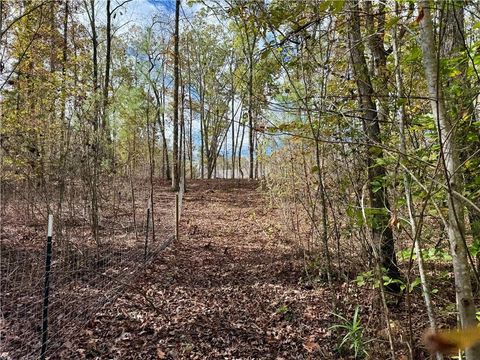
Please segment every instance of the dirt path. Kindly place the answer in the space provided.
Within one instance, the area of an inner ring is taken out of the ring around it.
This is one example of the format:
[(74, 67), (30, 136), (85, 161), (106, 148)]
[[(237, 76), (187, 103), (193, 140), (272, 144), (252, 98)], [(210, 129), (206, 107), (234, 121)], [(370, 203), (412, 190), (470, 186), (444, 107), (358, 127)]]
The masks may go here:
[(143, 277), (100, 313), (79, 333), (75, 343), (66, 344), (67, 350), (59, 355), (77, 358), (102, 359), (283, 359), (334, 358), (331, 334), (328, 329), (332, 319), (328, 303), (330, 296), (324, 296), (322, 289), (308, 289), (299, 284), (303, 265), (291, 253), (276, 244), (278, 220), (269, 212), (255, 181), (194, 181), (185, 197), (180, 242), (164, 252), (147, 268)]

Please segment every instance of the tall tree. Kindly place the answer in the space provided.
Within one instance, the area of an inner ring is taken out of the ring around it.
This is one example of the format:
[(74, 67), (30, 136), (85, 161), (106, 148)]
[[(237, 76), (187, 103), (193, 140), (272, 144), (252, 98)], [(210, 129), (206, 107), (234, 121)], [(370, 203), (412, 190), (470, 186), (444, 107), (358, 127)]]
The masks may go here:
[[(435, 36), (429, 1), (419, 1), (420, 35), (420, 44), (422, 49), (425, 74), (429, 96), (438, 134), (438, 141), (440, 145), (440, 154), (447, 188), (448, 218), (447, 230), (450, 243), (455, 281), (456, 300), (459, 314), (460, 324), (463, 328), (473, 326), (477, 324), (475, 305), (472, 292), (468, 251), (465, 240), (464, 206), (455, 193), (462, 193), (462, 178), (458, 170), (460, 166), (458, 131), (453, 120), (448, 113), (445, 100), (442, 79), (439, 75), (438, 47), (435, 41)], [(466, 350), (467, 360), (480, 359), (480, 347), (474, 347)]]
[(180, 80), (179, 75), (179, 21), (180, 8), (181, 4), (180, 0), (176, 0), (175, 15), (174, 51), (174, 78), (173, 101), (173, 164), (172, 185), (173, 191), (179, 191), (180, 172), (179, 155), (179, 84)]
[[(349, 4), (350, 15), (349, 19), (350, 27), (348, 32), (350, 55), (353, 72), (357, 87), (360, 107), (362, 112), (362, 124), (367, 146), (367, 159), (368, 187), (372, 217), (371, 222), (371, 230), (374, 246), (379, 246), (378, 251), (379, 261), (391, 279), (399, 279), (400, 275), (398, 267), (392, 230), (388, 223), (389, 218), (388, 213), (390, 207), (387, 194), (386, 179), (386, 170), (381, 161), (383, 155), (379, 121), (377, 108), (373, 99), (374, 93), (365, 57), (360, 25), (358, 0), (351, 0)], [(392, 283), (389, 288), (396, 291), (400, 290), (398, 284)], [(380, 189), (374, 190), (374, 183), (380, 183)]]
[(257, 60), (255, 57), (255, 52), (258, 46), (260, 38), (259, 31), (255, 23), (256, 19), (261, 17), (261, 9), (264, 4), (242, 0), (235, 2), (227, 2), (229, 6), (231, 14), (234, 14), (233, 18), (239, 31), (239, 35), (241, 42), (241, 46), (247, 69), (247, 77), (246, 81), (247, 93), (248, 138), (249, 160), (249, 178), (252, 179), (255, 177), (255, 132), (256, 124), (254, 84), (255, 78), (255, 63)]

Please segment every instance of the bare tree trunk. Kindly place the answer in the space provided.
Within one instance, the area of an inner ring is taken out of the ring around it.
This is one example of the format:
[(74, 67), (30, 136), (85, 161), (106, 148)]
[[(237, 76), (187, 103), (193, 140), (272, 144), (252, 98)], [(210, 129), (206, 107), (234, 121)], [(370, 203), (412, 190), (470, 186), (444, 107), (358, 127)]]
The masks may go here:
[(154, 182), (155, 160), (155, 141), (156, 137), (155, 130), (155, 119), (150, 123), (150, 101), (147, 104), (147, 137), (149, 160), (149, 165), (150, 199), (150, 206), (149, 204), (151, 218), (152, 230), (152, 242), (156, 241), (155, 240), (155, 216), (154, 207)]
[(201, 178), (202, 179), (204, 179), (204, 163), (205, 143), (205, 139), (206, 135), (204, 131), (205, 115), (204, 88), (203, 90), (202, 80), (200, 77), (200, 131), (201, 141), (200, 156)]
[(243, 144), (245, 132), (245, 126), (246, 125), (242, 124), (242, 132), (240, 141), (238, 149), (238, 169), (241, 175), (242, 180), (244, 178), (244, 174), (242, 168), (241, 161)]
[[(405, 171), (403, 171), (403, 180), (407, 207), (412, 235), (414, 243), (414, 248), (418, 266), (424, 299), (431, 330), (435, 330), (436, 326), (436, 321), (432, 301), (431, 301), (429, 285), (426, 278), (425, 270), (417, 223), (411, 188), (411, 176)], [(401, 102), (399, 106), (397, 115), (398, 119), (400, 142), (400, 161), (407, 162), (406, 151), (405, 127), (406, 117), (405, 106), (403, 102), (404, 96), (403, 85), (403, 81), (401, 73), (400, 52), (398, 41), (398, 35), (397, 26), (395, 26), (393, 32), (393, 51), (395, 67), (395, 76), (397, 93), (397, 97)], [(442, 360), (444, 355), (437, 353), (436, 356), (437, 360)], [(395, 2), (396, 14), (399, 14), (399, 5)]]
[(180, 117), (180, 129), (179, 160), (179, 182), (183, 187), (182, 191), (184, 191), (186, 186), (185, 180), (184, 175), (185, 177), (185, 155), (186, 151), (185, 146), (185, 116), (184, 112), (185, 96), (185, 89), (183, 83), (183, 79), (181, 76), (181, 94)]
[(111, 20), (112, 16), (111, 7), (111, 0), (106, 0), (106, 42), (105, 65), (105, 73), (103, 93), (103, 99), (102, 120), (101, 127), (106, 140), (107, 122), (107, 114), (109, 91), (110, 78), (111, 58), (111, 45), (112, 41)]
[[(253, 51), (249, 52), (248, 72), (249, 70), (248, 85), (248, 111), (249, 133), (249, 178), (252, 179), (254, 178), (254, 131), (253, 108)], [(250, 44), (247, 45), (250, 47)]]
[(93, 94), (94, 98), (93, 117), (93, 143), (91, 147), (93, 154), (93, 176), (89, 180), (91, 195), (91, 225), (93, 238), (97, 244), (100, 244), (99, 239), (99, 217), (98, 200), (99, 164), (99, 148), (100, 144), (99, 131), (99, 106), (97, 97), (98, 89), (98, 43), (96, 25), (95, 0), (90, 0), (90, 23), (92, 35), (92, 42), (93, 52), (92, 56), (93, 70)]
[(178, 132), (179, 128), (179, 120), (178, 116), (179, 110), (179, 44), (179, 22), (180, 0), (176, 0), (175, 21), (174, 50), (174, 83), (173, 108), (174, 112), (173, 121), (173, 166), (172, 183), (172, 187), (174, 191), (179, 191), (179, 153), (178, 149), (179, 147), (179, 136)]
[(131, 157), (131, 151), (129, 151), (128, 160), (128, 165), (130, 184), (131, 200), (132, 212), (133, 220), (133, 224), (136, 242), (137, 240), (138, 242), (137, 220), (136, 222), (136, 208), (135, 191), (134, 187), (133, 168), (133, 163)]
[(66, 122), (67, 82), (67, 71), (68, 49), (68, 28), (69, 6), (69, 0), (65, 0), (64, 8), (63, 29), (62, 60), (62, 78), (61, 101), (61, 115), (62, 127), (66, 127), (62, 131), (62, 140), (61, 138), (62, 146), (60, 160), (61, 165), (60, 172), (59, 184), (58, 188), (59, 192), (59, 197), (57, 207), (58, 218), (57, 223), (58, 232), (61, 238), (63, 235), (63, 227), (64, 223), (62, 214), (63, 212), (63, 204), (65, 193), (65, 186), (67, 158), (69, 153), (70, 133), (70, 121)]
[[(237, 150), (239, 145), (240, 139), (240, 129), (242, 128), (242, 124), (239, 122), (237, 125), (236, 133), (235, 138), (233, 150), (233, 154), (234, 162), (236, 163)], [(239, 119), (243, 118), (242, 117), (243, 112), (242, 111), (241, 104), (240, 106), (240, 112)], [(237, 171), (240, 172), (240, 171), (241, 170)], [(237, 110), (238, 112), (238, 109)]]
[[(161, 121), (162, 148), (163, 155), (162, 160), (162, 168), (163, 166), (162, 172), (167, 180), (171, 180), (171, 172), (169, 158), (168, 149), (168, 145), (166, 137), (165, 128), (165, 112), (162, 110)], [(164, 109), (166, 102), (165, 71), (166, 66), (164, 62), (162, 72), (162, 92), (161, 96), (162, 106)]]
[(315, 142), (315, 155), (316, 165), (318, 169), (318, 173), (317, 175), (318, 179), (322, 213), (321, 212), (322, 220), (322, 242), (323, 242), (325, 258), (327, 263), (327, 276), (328, 284), (331, 285), (331, 272), (332, 274), (331, 259), (330, 252), (328, 242), (328, 215), (326, 199), (326, 189), (324, 184), (323, 171), (323, 166), (322, 162), (320, 158), (320, 147), (319, 142), (317, 139)]
[(189, 161), (190, 175), (190, 179), (194, 179), (193, 162), (193, 113), (192, 102), (191, 89), (189, 85), (189, 105), (190, 109), (189, 128), (189, 135), (188, 139), (189, 147)]
[(3, 32), (3, 4), (4, 4), (3, 0), (0, 0), (0, 41), (1, 43)]
[[(386, 186), (384, 182), (386, 175), (385, 167), (376, 161), (383, 158), (383, 150), (377, 145), (381, 145), (380, 128), (377, 110), (373, 98), (374, 93), (365, 58), (361, 34), (358, 1), (350, 1), (350, 17), (349, 42), (351, 61), (358, 90), (360, 103), (364, 116), (362, 123), (365, 136), (368, 144), (367, 153), (368, 177), (368, 185), (370, 201), (370, 206), (374, 209), (373, 222), (371, 229), (374, 243), (379, 246), (380, 265), (387, 270), (387, 276), (393, 279), (399, 279), (400, 275), (397, 263), (392, 229), (388, 224), (388, 216), (389, 204)], [(401, 290), (397, 283), (392, 283), (387, 289), (397, 292)], [(381, 189), (373, 191), (373, 181), (381, 181)]]
[[(388, 110), (387, 99), (388, 91), (387, 86), (389, 83), (387, 73), (387, 54), (384, 47), (385, 19), (385, 2), (378, 2), (378, 10), (374, 16), (371, 0), (365, 0), (366, 22), (366, 27), (369, 33), (367, 43), (372, 55), (373, 65), (373, 73), (376, 79), (376, 86), (374, 86), (377, 97), (376, 106), (377, 104), (377, 115), (380, 122), (385, 122), (388, 118)], [(375, 18), (377, 19), (377, 23), (375, 25)]]
[(254, 148), (255, 159), (255, 163), (254, 178), (257, 179), (258, 179), (258, 134), (255, 130), (253, 141), (254, 139), (254, 144), (253, 148)]
[(232, 58), (232, 62), (230, 65), (230, 69), (232, 77), (231, 80), (231, 118), (232, 116), (231, 123), (231, 142), (232, 140), (231, 147), (232, 151), (231, 158), (232, 169), (231, 178), (234, 179), (235, 177), (235, 120), (235, 112), (234, 108), (235, 104), (235, 96), (234, 77), (233, 68), (232, 70), (233, 56)]
[[(441, 48), (440, 49), (442, 56), (449, 58), (455, 61), (455, 67), (459, 71), (460, 75), (446, 79), (447, 84), (444, 88), (462, 88), (462, 96), (454, 96), (450, 99), (447, 99), (447, 108), (452, 109), (452, 114), (456, 115), (459, 119), (458, 130), (458, 138), (461, 150), (459, 155), (462, 164), (470, 159), (478, 157), (476, 153), (480, 147), (480, 142), (478, 136), (478, 130), (472, 129), (471, 123), (475, 117), (475, 107), (472, 100), (479, 91), (479, 83), (470, 84), (467, 73), (469, 65), (467, 61), (456, 61), (455, 60), (462, 56), (469, 51), (465, 42), (465, 18), (464, 3), (461, 1), (451, 1), (443, 3), (442, 22), (444, 25), (444, 34), (441, 41)], [(477, 244), (480, 242), (480, 213), (473, 210), (468, 211), (468, 216), (473, 242)], [(477, 187), (474, 183), (476, 168), (475, 166), (465, 167), (465, 184), (470, 186), (476, 189)], [(477, 255), (477, 273), (480, 268), (480, 251)], [(477, 135), (472, 141), (471, 136), (473, 131)], [(480, 205), (480, 200), (476, 200), (476, 206)]]
[(190, 175), (190, 179), (194, 179), (193, 168), (193, 111), (192, 90), (191, 73), (190, 56), (190, 52), (188, 49), (189, 41), (187, 41), (187, 55), (188, 53), (187, 60), (188, 82), (189, 107), (189, 135), (188, 139), (189, 147), (188, 146), (189, 152), (189, 161)]
[[(437, 54), (437, 47), (435, 43), (432, 17), (430, 13), (430, 1), (422, 0), (419, 3), (419, 8), (423, 16), (420, 21), (420, 44), (423, 54), (423, 61), (429, 96), (431, 100), (432, 111), (436, 120), (440, 149), (448, 192), (447, 196), (448, 204), (448, 234), (450, 243), (455, 281), (455, 287), (460, 324), (463, 328), (477, 325), (475, 306), (473, 298), (467, 250), (464, 235), (464, 211), (462, 203), (454, 196), (453, 191), (462, 193), (462, 179), (458, 171), (460, 167), (457, 130), (452, 124), (447, 112), (442, 87), (442, 83), (439, 73), (439, 68)], [(480, 359), (480, 346), (466, 349), (466, 360)]]
[[(187, 191), (186, 172), (186, 163), (187, 155), (186, 157), (187, 152), (186, 143), (186, 129), (184, 115), (182, 115), (182, 125), (183, 129), (182, 134), (183, 152), (182, 159), (181, 183), (183, 186), (182, 191), (185, 192)], [(183, 112), (183, 106), (182, 108), (182, 114)]]

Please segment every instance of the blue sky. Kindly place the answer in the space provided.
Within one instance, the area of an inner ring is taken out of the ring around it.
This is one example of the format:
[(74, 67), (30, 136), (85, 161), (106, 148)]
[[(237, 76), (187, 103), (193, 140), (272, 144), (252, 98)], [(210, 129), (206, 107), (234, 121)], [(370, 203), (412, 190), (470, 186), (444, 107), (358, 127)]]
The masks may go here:
[[(133, 25), (143, 26), (150, 25), (152, 17), (161, 13), (167, 16), (173, 16), (175, 11), (175, 0), (133, 0), (125, 5), (125, 13), (126, 17), (120, 21), (128, 20)], [(194, 121), (194, 143), (198, 149), (200, 146), (200, 133), (198, 121)], [(248, 156), (248, 128), (245, 128), (245, 135), (242, 150), (242, 156)], [(228, 148), (227, 156), (230, 156), (231, 152), (230, 146), (231, 138), (231, 132), (230, 130), (227, 136)], [(193, 11), (190, 7), (186, 5), (186, 1), (181, 1), (185, 12), (189, 13)], [(170, 135), (170, 129), (167, 129), (167, 134)], [(235, 127), (236, 129), (239, 123), (235, 123)], [(128, 26), (124, 29), (128, 31)]]
[(175, 10), (175, 1), (173, 0), (147, 0), (147, 2), (157, 7), (162, 7), (166, 10), (170, 12), (174, 12)]
[(126, 14), (128, 19), (132, 22), (140, 26), (147, 24), (150, 24), (150, 21), (153, 16), (159, 13), (170, 14), (174, 14), (175, 10), (175, 0), (133, 0), (125, 5)]
[[(152, 17), (159, 14), (163, 14), (167, 16), (173, 16), (175, 11), (175, 0), (133, 0), (122, 6), (116, 13), (117, 15), (114, 21), (115, 25), (121, 26), (120, 33), (128, 32), (131, 25), (136, 25), (141, 27), (150, 25)], [(96, 10), (98, 25), (105, 25), (106, 18), (105, 13), (105, 0), (98, 0), (96, 3)], [(79, 19), (88, 29), (89, 27), (87, 14), (85, 11), (79, 14)], [(115, 7), (123, 1), (119, 0), (112, 0), (112, 7)]]

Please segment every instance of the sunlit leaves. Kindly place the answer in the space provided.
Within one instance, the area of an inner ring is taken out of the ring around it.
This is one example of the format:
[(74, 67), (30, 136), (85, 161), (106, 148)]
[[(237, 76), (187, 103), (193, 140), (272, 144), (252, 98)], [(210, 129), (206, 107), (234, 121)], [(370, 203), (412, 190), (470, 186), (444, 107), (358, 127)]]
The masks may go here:
[(325, 11), (329, 10), (336, 14), (340, 12), (344, 7), (345, 1), (343, 0), (325, 0), (319, 4), (319, 11)]
[(404, 56), (404, 61), (411, 63), (416, 62), (421, 60), (422, 55), (421, 48), (417, 46), (415, 46), (410, 50), (411, 51)]

